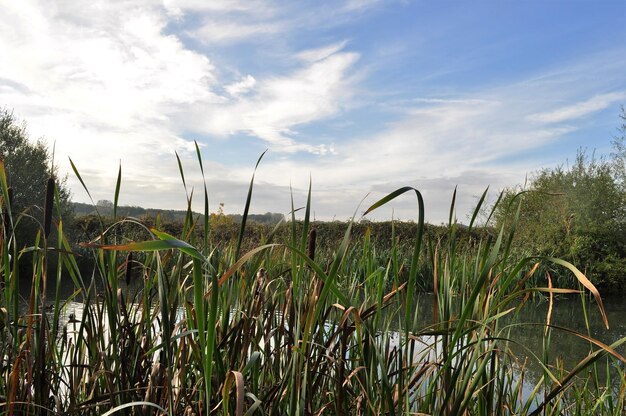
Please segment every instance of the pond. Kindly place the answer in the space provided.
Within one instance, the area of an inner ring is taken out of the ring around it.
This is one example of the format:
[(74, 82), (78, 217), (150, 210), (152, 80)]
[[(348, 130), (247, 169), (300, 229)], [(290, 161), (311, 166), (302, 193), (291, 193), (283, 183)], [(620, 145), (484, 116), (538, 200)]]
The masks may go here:
[[(586, 298), (586, 320), (580, 296), (571, 295), (569, 296), (555, 296), (551, 316), (551, 324), (556, 327), (563, 327), (581, 334), (590, 336), (608, 345), (626, 336), (626, 298), (618, 296), (606, 297), (603, 300), (610, 327), (606, 329), (597, 305), (593, 299)], [(544, 346), (544, 332), (549, 306), (547, 299), (543, 301), (535, 299), (527, 302), (516, 315), (512, 313), (502, 321), (501, 326), (511, 325), (509, 336), (512, 341), (511, 348), (518, 356), (529, 356), (529, 350), (541, 357)], [(566, 368), (570, 368), (590, 353), (590, 343), (570, 332), (553, 329), (549, 341), (549, 361), (553, 362), (556, 358), (562, 359)], [(419, 294), (416, 309), (419, 327), (427, 327), (433, 323), (433, 312), (434, 296), (430, 294)], [(82, 314), (83, 303), (70, 301), (61, 316), (61, 324), (66, 324), (70, 316), (78, 317)], [(68, 278), (60, 288), (60, 299), (67, 299), (76, 290)], [(542, 368), (529, 359), (528, 370), (539, 377)], [(24, 297), (29, 297), (29, 283), (23, 283), (21, 291)], [(617, 348), (618, 353), (626, 356), (626, 344)], [(48, 300), (54, 298), (53, 288), (49, 288)], [(137, 287), (125, 288), (125, 293), (132, 293)]]
[[(570, 332), (553, 329), (549, 338), (549, 346), (544, 356), (544, 332), (549, 303), (538, 298), (526, 303), (516, 315), (511, 314), (500, 321), (500, 328), (510, 327), (510, 331), (502, 334), (512, 341), (509, 346), (519, 360), (519, 365), (524, 367), (524, 375), (522, 387), (522, 397), (532, 397), (531, 392), (543, 375), (543, 370), (533, 354), (551, 363), (561, 358), (565, 369), (570, 370), (590, 352), (590, 343)], [(590, 336), (606, 344), (610, 344), (626, 336), (626, 302), (621, 297), (608, 297), (603, 300), (611, 329), (606, 329), (603, 325), (601, 316), (594, 300), (586, 298), (587, 321), (579, 296), (555, 296), (551, 317), (551, 325), (564, 327), (582, 334)], [(74, 337), (80, 326), (75, 323), (81, 320), (85, 305), (78, 300), (68, 302), (61, 315), (60, 325), (67, 328), (67, 337)], [(433, 324), (434, 295), (430, 294), (422, 294), (417, 297), (416, 314), (418, 321), (418, 328), (426, 328)], [(393, 346), (397, 346), (401, 337), (397, 329), (391, 329), (378, 337), (376, 342), (388, 342)], [(419, 338), (419, 344), (431, 349), (426, 353), (437, 352), (437, 339), (432, 336), (425, 336)], [(74, 291), (73, 285), (67, 280), (60, 288), (60, 299), (67, 299)], [(134, 287), (123, 287), (126, 298), (130, 299), (129, 295), (142, 288)], [(603, 379), (605, 374), (604, 360), (596, 373)], [(29, 292), (29, 285), (25, 283), (22, 288), (22, 294), (27, 299)], [(54, 299), (54, 288), (49, 287), (48, 300)], [(626, 356), (626, 347), (620, 346), (616, 352)], [(516, 379), (520, 373), (519, 368), (511, 368)], [(186, 315), (182, 308), (177, 314), (177, 320)], [(152, 328), (158, 338), (159, 327)], [(414, 354), (423, 355), (418, 346)], [(396, 315), (395, 321), (402, 318)], [(274, 318), (274, 323), (281, 320)], [(261, 343), (258, 348), (263, 351)], [(329, 322), (329, 328), (334, 324)]]
[[(587, 297), (586, 301), (587, 323), (580, 296), (572, 295), (555, 297), (551, 315), (551, 326), (563, 327), (594, 338), (608, 345), (626, 336), (626, 299), (618, 296), (607, 297), (603, 300), (610, 327), (606, 329), (597, 305), (594, 300)], [(546, 320), (548, 315), (549, 303), (546, 297), (545, 301), (535, 299), (527, 302), (522, 308), (517, 315), (503, 320), (503, 325), (517, 323), (529, 324), (534, 323), (542, 325), (516, 325), (511, 329), (510, 336), (512, 340), (536, 353), (542, 351), (544, 338), (543, 333)], [(553, 328), (550, 341), (553, 357), (561, 357), (570, 365), (579, 361), (589, 353), (589, 343), (573, 334)], [(433, 322), (433, 305), (434, 297), (429, 294), (419, 296), (418, 309), (418, 314), (422, 317), (422, 321), (425, 325)], [(617, 351), (622, 355), (626, 354), (626, 346), (620, 346)], [(524, 348), (517, 346), (521, 354)]]

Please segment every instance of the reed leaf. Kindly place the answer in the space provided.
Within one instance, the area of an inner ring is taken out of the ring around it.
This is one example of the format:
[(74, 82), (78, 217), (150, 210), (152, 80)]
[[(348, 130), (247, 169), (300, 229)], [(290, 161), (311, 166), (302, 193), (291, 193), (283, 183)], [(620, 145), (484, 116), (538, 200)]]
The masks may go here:
[(605, 310), (603, 304), (602, 299), (599, 292), (595, 286), (580, 270), (570, 263), (564, 260), (558, 258), (550, 257), (535, 257), (538, 259), (543, 259), (562, 266), (566, 268), (572, 272), (576, 278), (585, 288), (591, 292), (595, 299), (597, 303), (606, 329), (609, 329), (609, 325)]
[(203, 226), (204, 246), (205, 253), (209, 251), (209, 241), (210, 233), (209, 220), (210, 216), (209, 207), (209, 200), (204, 171), (202, 159), (199, 147), (197, 141), (194, 140), (195, 149), (203, 181), (204, 195), (204, 205)]
[(223, 408), (225, 416), (229, 414), (229, 407), (230, 391), (233, 384), (235, 382), (236, 392), (236, 399), (235, 416), (244, 416), (244, 411), (245, 389), (243, 375), (237, 371), (230, 371), (227, 375), (223, 389)]
[(141, 401), (137, 401), (135, 402), (127, 403), (117, 406), (102, 414), (102, 416), (109, 416), (121, 411), (122, 410), (135, 407), (141, 406), (145, 406), (152, 407), (165, 414), (169, 412), (156, 404), (151, 402)]
[(120, 162), (116, 184), (114, 196), (113, 209), (113, 218), (116, 219), (117, 217), (117, 212), (119, 199), (119, 195), (121, 187), (121, 181), (122, 175), (121, 162)]
[(237, 243), (235, 251), (235, 260), (239, 257), (248, 215), (251, 202), (253, 188), (255, 175), (258, 167), (267, 150), (265, 150), (259, 157), (256, 163), (250, 183), (243, 212), (241, 224), (239, 229), (239, 233), (237, 239)]

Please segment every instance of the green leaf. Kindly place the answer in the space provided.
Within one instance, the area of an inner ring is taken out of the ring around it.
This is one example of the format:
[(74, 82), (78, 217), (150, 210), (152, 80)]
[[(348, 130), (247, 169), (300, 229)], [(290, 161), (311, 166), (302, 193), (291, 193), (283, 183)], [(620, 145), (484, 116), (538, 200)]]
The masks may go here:
[(79, 246), (91, 248), (97, 248), (105, 250), (120, 251), (154, 251), (176, 249), (195, 258), (206, 262), (206, 259), (195, 247), (164, 232), (154, 229), (150, 230), (161, 240), (155, 240), (139, 242), (132, 242), (124, 244), (114, 245), (103, 245), (92, 243), (81, 243)]
[(121, 186), (121, 178), (122, 174), (121, 165), (121, 161), (120, 163), (116, 184), (114, 199), (113, 212), (113, 217), (117, 219), (117, 211), (119, 198), (119, 194)]
[(251, 202), (254, 180), (257, 169), (259, 165), (267, 150), (265, 150), (260, 156), (257, 161), (254, 170), (250, 183), (245, 205), (241, 223), (239, 231), (235, 253), (235, 258), (238, 258), (240, 251), (246, 224), (247, 219)]

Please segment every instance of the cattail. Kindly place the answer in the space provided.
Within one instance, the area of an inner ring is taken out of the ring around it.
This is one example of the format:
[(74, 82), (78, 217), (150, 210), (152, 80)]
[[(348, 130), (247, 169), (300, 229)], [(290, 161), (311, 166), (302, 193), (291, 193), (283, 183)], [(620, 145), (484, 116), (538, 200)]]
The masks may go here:
[(263, 290), (264, 286), (265, 286), (266, 270), (262, 267), (257, 273), (256, 278), (257, 290)]
[(54, 200), (55, 184), (54, 177), (51, 176), (48, 180), (46, 188), (46, 196), (44, 206), (44, 235), (47, 239), (50, 233), (52, 218), (52, 212)]
[[(127, 326), (128, 326), (129, 319), (128, 316), (128, 312), (126, 308), (126, 304), (124, 299), (123, 292), (121, 288), (118, 288), (117, 293), (117, 300), (119, 309), (123, 319), (124, 324), (122, 325)], [(130, 329), (129, 327), (125, 329)]]
[(3, 330), (8, 322), (8, 314), (6, 308), (2, 307), (1, 309), (0, 307), (0, 330)]
[(125, 268), (125, 280), (127, 287), (130, 283), (132, 274), (132, 263), (133, 259), (132, 256), (132, 252), (129, 252), (126, 259)]
[(312, 260), (314, 260), (315, 255), (316, 241), (316, 229), (312, 228), (309, 233), (308, 237), (307, 250), (307, 256)]
[(5, 235), (8, 239), (8, 237), (11, 233), (11, 223), (9, 213), (9, 208), (11, 207), (13, 199), (13, 188), (9, 186), (8, 191), (8, 201), (5, 201), (5, 206), (3, 210), (4, 229)]

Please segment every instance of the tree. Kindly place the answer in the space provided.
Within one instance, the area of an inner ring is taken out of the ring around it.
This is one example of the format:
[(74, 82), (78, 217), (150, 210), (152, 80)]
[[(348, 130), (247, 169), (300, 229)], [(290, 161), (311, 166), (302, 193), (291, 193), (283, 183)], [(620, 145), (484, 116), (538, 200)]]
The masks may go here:
[(613, 148), (614, 150), (612, 154), (613, 162), (617, 177), (624, 192), (626, 192), (626, 109), (622, 106), (620, 117), (622, 121), (622, 125), (618, 129), (619, 135), (613, 138)]
[[(14, 221), (23, 213), (30, 215), (41, 222), (43, 217), (43, 208), (46, 184), (49, 177), (53, 176), (57, 177), (56, 183), (59, 195), (60, 207), (64, 217), (69, 216), (71, 210), (69, 201), (70, 195), (64, 179), (59, 179), (56, 174), (56, 168), (52, 167), (51, 156), (44, 141), (40, 139), (35, 142), (30, 141), (25, 125), (19, 124), (12, 113), (5, 109), (0, 109), (0, 157), (4, 162), (9, 187), (11, 187), (13, 194), (11, 209)], [(26, 216), (22, 216), (15, 231), (17, 241), (20, 246), (28, 245), (32, 243), (38, 227), (37, 223)]]
[(569, 169), (562, 166), (542, 170), (535, 174), (527, 191), (518, 195), (518, 190), (510, 189), (505, 191), (503, 200), (496, 212), (496, 222), (500, 225), (511, 222), (512, 207), (517, 208), (516, 200), (521, 202), (515, 238), (515, 246), (528, 254), (560, 257), (570, 261), (590, 274), (594, 283), (612, 286), (626, 286), (626, 276), (622, 273), (626, 266), (626, 195), (620, 182), (614, 159), (597, 158), (593, 155), (589, 156), (581, 149), (572, 165)]

